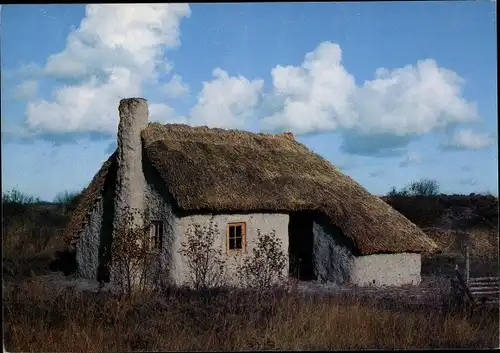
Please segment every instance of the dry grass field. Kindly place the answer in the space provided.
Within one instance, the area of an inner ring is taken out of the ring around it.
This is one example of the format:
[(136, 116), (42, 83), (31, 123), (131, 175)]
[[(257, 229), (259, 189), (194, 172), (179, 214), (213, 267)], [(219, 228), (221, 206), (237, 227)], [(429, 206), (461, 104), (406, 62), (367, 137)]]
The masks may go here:
[(70, 290), (54, 295), (32, 280), (9, 288), (4, 300), (5, 339), (7, 351), (50, 351), (81, 352), (108, 351), (245, 350), (314, 350), (359, 349), (484, 348), (498, 347), (498, 309), (467, 314), (460, 311), (447, 311), (425, 306), (415, 307), (363, 300), (355, 298), (280, 292), (258, 294), (249, 292), (204, 294), (181, 291), (128, 299), (121, 299), (110, 294), (78, 293)]

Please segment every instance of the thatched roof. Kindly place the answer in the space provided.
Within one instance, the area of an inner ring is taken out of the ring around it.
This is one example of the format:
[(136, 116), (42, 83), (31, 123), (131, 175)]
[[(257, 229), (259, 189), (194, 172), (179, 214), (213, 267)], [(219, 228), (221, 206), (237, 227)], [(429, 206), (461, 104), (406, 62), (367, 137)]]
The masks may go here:
[(115, 151), (102, 166), (90, 183), (88, 187), (83, 190), (81, 197), (74, 211), (72, 212), (71, 217), (65, 231), (65, 241), (68, 245), (73, 246), (83, 230), (97, 201), (101, 198), (105, 186), (105, 182), (110, 172), (116, 171), (117, 163), (117, 155)]
[[(326, 160), (295, 140), (292, 134), (258, 134), (234, 130), (213, 129), (205, 127), (191, 127), (186, 125), (150, 123), (142, 133), (143, 141), (147, 157), (163, 179), (167, 188), (181, 210), (192, 212), (267, 212), (316, 211), (326, 216), (332, 224), (341, 228), (363, 254), (407, 252), (432, 252), (436, 250), (436, 244), (416, 226), (378, 197), (372, 195), (352, 179), (341, 172)], [(87, 203), (82, 202), (83, 209), (96, 197), (94, 190), (102, 187), (107, 162), (91, 183), (84, 198)]]

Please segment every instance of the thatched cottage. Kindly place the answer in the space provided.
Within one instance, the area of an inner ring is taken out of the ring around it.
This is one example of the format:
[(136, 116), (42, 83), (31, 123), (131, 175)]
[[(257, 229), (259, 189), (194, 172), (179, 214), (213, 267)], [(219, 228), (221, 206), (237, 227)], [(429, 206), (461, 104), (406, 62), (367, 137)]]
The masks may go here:
[[(252, 248), (258, 231), (272, 232), (281, 239), (283, 250), (292, 259), (300, 259), (300, 270), (295, 272), (290, 260), (289, 271), (304, 280), (315, 280), (364, 285), (393, 285), (416, 284), (420, 282), (421, 254), (434, 251), (437, 245), (415, 225), (379, 198), (374, 196), (327, 161), (296, 140), (292, 134), (267, 134), (174, 124), (148, 123), (147, 101), (138, 97), (120, 101), (117, 149), (103, 165), (84, 192), (66, 231), (68, 244), (76, 253), (77, 270), (80, 276), (108, 281), (110, 272), (102, 271), (110, 257), (105, 255), (118, 221), (129, 208), (143, 210), (148, 209), (153, 243), (158, 249), (158, 256), (168, 258), (170, 280), (176, 284), (184, 284), (188, 277), (185, 260), (178, 251), (187, 229), (192, 224), (206, 224), (211, 220), (219, 227), (216, 243), (230, 264), (248, 253)], [(238, 278), (238, 273), (232, 273), (233, 278)]]

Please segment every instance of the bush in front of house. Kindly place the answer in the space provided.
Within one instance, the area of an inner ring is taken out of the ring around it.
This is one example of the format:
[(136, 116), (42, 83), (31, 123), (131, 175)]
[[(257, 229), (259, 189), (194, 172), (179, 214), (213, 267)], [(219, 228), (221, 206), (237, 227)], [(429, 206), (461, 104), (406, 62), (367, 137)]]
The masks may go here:
[(242, 253), (233, 266), (228, 265), (222, 250), (216, 244), (216, 238), (220, 236), (217, 225), (211, 220), (208, 226), (204, 227), (198, 224), (189, 225), (185, 235), (185, 239), (181, 244), (180, 254), (184, 257), (189, 271), (189, 285), (196, 290), (204, 290), (224, 287), (231, 283), (229, 276), (236, 276), (236, 284), (242, 284), (248, 287), (263, 290), (282, 285), (286, 282), (287, 274), (286, 268), (287, 262), (287, 256), (282, 249), (281, 240), (277, 238), (274, 230), (268, 233), (263, 233), (258, 228), (256, 242), (247, 255)]
[(286, 255), (282, 249), (282, 242), (276, 235), (274, 230), (268, 233), (262, 233), (258, 228), (256, 242), (249, 256), (244, 258), (238, 272), (241, 274), (245, 284), (249, 287), (261, 290), (283, 285), (288, 274), (286, 270), (287, 260)]
[[(111, 249), (111, 263), (114, 281), (118, 286), (123, 294), (130, 296), (135, 292), (143, 293), (149, 288), (152, 279), (149, 273), (156, 255), (152, 248), (150, 233), (149, 209), (141, 210), (131, 208), (125, 208), (113, 238)], [(139, 219), (139, 225), (136, 223)]]
[(225, 261), (223, 257), (222, 250), (215, 247), (215, 241), (218, 234), (218, 228), (212, 218), (207, 226), (202, 226), (198, 224), (193, 224), (188, 227), (185, 234), (185, 239), (181, 244), (180, 254), (184, 257), (189, 271), (189, 284), (196, 290), (204, 290), (225, 285), (226, 281), (226, 276)]

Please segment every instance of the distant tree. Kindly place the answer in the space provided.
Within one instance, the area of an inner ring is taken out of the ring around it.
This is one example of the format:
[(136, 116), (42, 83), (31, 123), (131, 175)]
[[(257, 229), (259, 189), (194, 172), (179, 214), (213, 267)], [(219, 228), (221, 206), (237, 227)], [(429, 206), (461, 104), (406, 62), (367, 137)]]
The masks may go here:
[(58, 204), (65, 205), (74, 205), (81, 195), (81, 192), (76, 192), (62, 191), (64, 192), (59, 192), (54, 198), (53, 202)]
[(387, 192), (387, 196), (397, 196), (399, 193), (395, 186), (392, 186), (388, 193)]
[(436, 180), (426, 179), (421, 179), (420, 181), (416, 181), (411, 183), (400, 190), (397, 190), (393, 185), (387, 194), (387, 196), (434, 196), (439, 194), (439, 185)]
[(2, 203), (5, 204), (11, 203), (12, 204), (32, 204), (41, 202), (40, 198), (32, 196), (25, 194), (20, 191), (16, 189), (12, 189), (12, 190), (7, 191), (2, 194)]
[(416, 196), (435, 196), (439, 194), (439, 185), (436, 180), (428, 179), (420, 179), (422, 180), (413, 182), (406, 187), (409, 195)]
[(74, 210), (83, 192), (75, 192), (63, 191), (58, 193), (57, 193), (53, 200), (53, 202), (58, 208), (62, 214), (66, 215)]
[(396, 187), (392, 186), (390, 190), (387, 194), (387, 196), (407, 196), (409, 195), (409, 191), (408, 191), (407, 187), (403, 188), (399, 190), (396, 189)]

